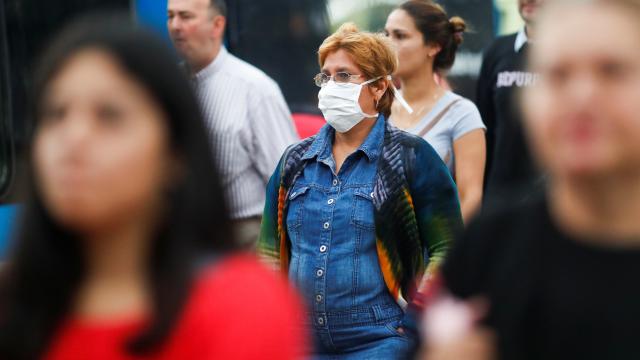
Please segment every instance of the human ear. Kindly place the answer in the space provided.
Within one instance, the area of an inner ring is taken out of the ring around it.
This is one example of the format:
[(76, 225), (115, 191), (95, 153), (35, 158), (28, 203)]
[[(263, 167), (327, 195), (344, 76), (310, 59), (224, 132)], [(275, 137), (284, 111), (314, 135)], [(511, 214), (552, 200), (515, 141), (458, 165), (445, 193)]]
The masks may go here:
[(441, 46), (437, 44), (432, 44), (434, 45), (428, 45), (428, 56), (431, 58), (435, 58), (439, 53), (442, 49), (442, 47)]
[(212, 33), (213, 37), (217, 39), (221, 39), (223, 37), (226, 25), (226, 19), (224, 16), (220, 15), (216, 15), (213, 19), (213, 26)]

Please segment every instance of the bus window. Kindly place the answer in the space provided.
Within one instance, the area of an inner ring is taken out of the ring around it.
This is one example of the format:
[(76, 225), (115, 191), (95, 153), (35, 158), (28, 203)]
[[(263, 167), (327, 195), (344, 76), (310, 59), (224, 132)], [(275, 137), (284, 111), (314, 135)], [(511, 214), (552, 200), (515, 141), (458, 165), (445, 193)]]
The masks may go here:
[(279, 84), (292, 112), (319, 113), (317, 106), (317, 90), (311, 78), (318, 72), (317, 49), (329, 32), (329, 22), (326, 0), (276, 0), (266, 1), (244, 0), (227, 0), (229, 11), (227, 33), (227, 43), (230, 51), (239, 57), (263, 70)]
[[(323, 40), (343, 23), (349, 21), (355, 22), (361, 29), (377, 32), (383, 30), (388, 14), (404, 0), (380, 0), (358, 1), (330, 0), (276, 0), (268, 1), (242, 0), (227, 0), (229, 10), (227, 34), (227, 42), (230, 51), (261, 69), (278, 82), (292, 111), (306, 113), (319, 114), (317, 107), (317, 89), (311, 79), (318, 71), (317, 50)], [(467, 21), (472, 31), (465, 35), (465, 41), (459, 50), (456, 63), (448, 75), (451, 84), (458, 93), (469, 98), (475, 98), (475, 82), (481, 66), (482, 50), (493, 38), (493, 5), (491, 1), (483, 0), (441, 0), (437, 2), (442, 4), (450, 15), (459, 15)]]
[[(9, 105), (2, 107), (3, 111), (0, 127), (0, 199), (15, 201), (12, 189), (7, 188), (9, 179), (15, 176), (12, 172), (12, 168), (21, 169), (28, 135), (31, 130), (27, 105), (32, 83), (32, 75), (39, 56), (49, 39), (59, 31), (61, 27), (80, 13), (98, 9), (114, 9), (129, 10), (129, 0), (0, 0), (3, 36), (1, 57), (6, 70), (1, 79), (7, 92), (2, 94), (2, 101)], [(12, 158), (15, 153), (15, 162)]]
[(6, 21), (4, 0), (0, 0), (0, 197), (6, 193), (11, 181), (13, 165), (11, 128), (10, 124), (12, 112), (12, 107), (10, 93), (10, 87), (9, 76), (10, 72), (9, 65), (8, 49), (6, 27)]
[(20, 169), (25, 169), (25, 152), (28, 134), (31, 130), (31, 125), (28, 120), (28, 95), (31, 91), (32, 75), (40, 53), (48, 40), (53, 35), (72, 18), (82, 12), (103, 8), (130, 10), (129, 0), (0, 0), (0, 261), (5, 255), (14, 229), (15, 231), (20, 206), (15, 204), (20, 202), (18, 185), (24, 181), (11, 181), (15, 178), (23, 179), (24, 175)]

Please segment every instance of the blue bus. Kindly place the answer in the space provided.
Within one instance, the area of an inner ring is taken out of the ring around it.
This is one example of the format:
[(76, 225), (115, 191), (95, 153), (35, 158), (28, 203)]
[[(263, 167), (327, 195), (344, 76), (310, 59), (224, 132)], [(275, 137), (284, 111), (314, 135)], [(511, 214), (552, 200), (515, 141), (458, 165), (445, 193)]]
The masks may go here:
[[(34, 63), (51, 36), (72, 18), (83, 12), (105, 9), (126, 11), (169, 41), (166, 28), (166, 0), (0, 0), (0, 259), (4, 254), (19, 212), (19, 204), (24, 196), (21, 185), (25, 183), (26, 144), (31, 125), (28, 120), (28, 97)], [(343, 21), (355, 21), (360, 27), (373, 31), (382, 30), (387, 15), (401, 0), (344, 1), (338, 0), (227, 0), (228, 10), (226, 45), (231, 52), (260, 68), (278, 82), (293, 113), (317, 114), (317, 89), (311, 81), (318, 68), (316, 51), (322, 40)], [(449, 13), (459, 15), (467, 20), (473, 30), (467, 37), (448, 79), (456, 91), (470, 98), (474, 97), (474, 82), (480, 66), (482, 49), (492, 40), (496, 26), (494, 3), (490, 0), (440, 0)]]

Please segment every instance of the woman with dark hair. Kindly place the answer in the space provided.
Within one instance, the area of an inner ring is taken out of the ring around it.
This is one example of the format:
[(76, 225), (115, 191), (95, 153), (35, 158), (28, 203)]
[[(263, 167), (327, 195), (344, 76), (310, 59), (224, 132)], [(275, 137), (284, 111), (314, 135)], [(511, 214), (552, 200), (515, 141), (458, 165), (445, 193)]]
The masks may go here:
[(441, 6), (429, 0), (411, 0), (402, 4), (389, 15), (385, 27), (385, 31), (395, 44), (398, 55), (399, 64), (394, 76), (400, 79), (402, 94), (414, 111), (410, 112), (402, 104), (395, 102), (392, 107), (390, 121), (400, 128), (424, 138), (438, 153), (447, 166), (455, 180), (459, 191), (462, 214), (465, 222), (478, 210), (482, 199), (485, 156), (485, 128), (477, 108), (471, 101), (443, 88), (436, 80), (434, 76), (443, 76), (453, 65), (458, 47), (462, 42), (466, 25), (463, 19), (456, 17), (449, 18)]
[(447, 251), (453, 234), (462, 223), (455, 186), (445, 166), (433, 149), (422, 139), (397, 129), (387, 122), (394, 96), (390, 75), (396, 68), (396, 57), (389, 40), (381, 35), (360, 31), (352, 24), (345, 24), (323, 42), (317, 53), (321, 71), (314, 79), (319, 89), (319, 107), (327, 123), (318, 134), (290, 147), (285, 153), (269, 182), (259, 249), (264, 256), (278, 265), (305, 297), (309, 311), (304, 320), (314, 334), (316, 359), (398, 359), (409, 355), (415, 339), (414, 313), (419, 307), (417, 292), (429, 282)]
[(172, 54), (161, 40), (121, 19), (89, 17), (67, 28), (45, 55), (35, 85), (31, 193), (15, 248), (0, 276), (0, 359), (144, 359), (295, 358), (303, 354), (302, 334), (288, 331), (300, 308), (284, 282), (274, 276), (249, 255), (230, 255), (233, 243), (225, 204), (197, 103)]

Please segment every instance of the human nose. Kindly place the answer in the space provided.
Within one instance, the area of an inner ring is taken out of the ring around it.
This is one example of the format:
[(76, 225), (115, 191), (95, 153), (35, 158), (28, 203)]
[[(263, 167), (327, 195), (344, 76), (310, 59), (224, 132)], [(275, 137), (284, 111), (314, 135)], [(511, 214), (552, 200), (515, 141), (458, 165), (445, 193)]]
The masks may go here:
[(592, 75), (588, 74), (582, 74), (577, 76), (571, 81), (570, 86), (567, 87), (567, 91), (570, 95), (573, 101), (577, 105), (587, 105), (593, 104), (598, 97), (597, 93), (600, 87), (597, 83), (596, 79)]
[(175, 31), (180, 29), (181, 25), (181, 23), (178, 16), (173, 16), (168, 19), (169, 28), (171, 31)]
[(79, 111), (74, 113), (69, 114), (68, 118), (63, 121), (61, 125), (59, 141), (60, 146), (62, 146), (73, 152), (78, 152), (82, 150), (90, 140), (91, 134), (91, 123), (87, 115)]

